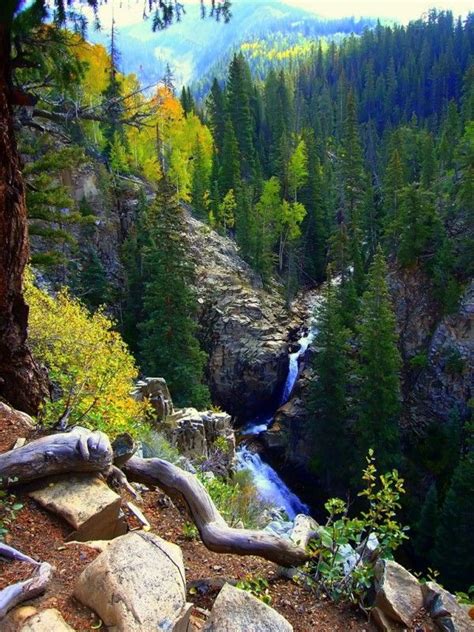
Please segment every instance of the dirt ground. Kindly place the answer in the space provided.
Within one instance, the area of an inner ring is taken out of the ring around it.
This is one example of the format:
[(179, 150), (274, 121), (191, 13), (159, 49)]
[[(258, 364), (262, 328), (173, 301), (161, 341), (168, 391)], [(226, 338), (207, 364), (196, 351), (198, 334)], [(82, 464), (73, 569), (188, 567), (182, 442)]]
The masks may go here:
[[(133, 500), (142, 510), (150, 523), (152, 532), (180, 546), (183, 553), (188, 589), (188, 601), (196, 604), (193, 612), (195, 625), (199, 628), (204, 625), (205, 617), (223, 584), (251, 578), (262, 578), (268, 580), (271, 605), (292, 624), (295, 632), (346, 632), (350, 631), (371, 632), (375, 629), (361, 612), (347, 605), (336, 605), (323, 598), (318, 598), (301, 585), (283, 577), (276, 565), (256, 557), (242, 557), (234, 555), (211, 553), (197, 538), (190, 538), (185, 516), (160, 491), (143, 491), (140, 501)], [(55, 568), (52, 583), (44, 595), (30, 602), (36, 609), (56, 608), (77, 632), (84, 632), (98, 627), (101, 623), (96, 614), (80, 604), (73, 596), (74, 582), (86, 566), (98, 555), (97, 551), (80, 544), (65, 544), (65, 540), (71, 529), (66, 523), (42, 508), (19, 489), (15, 501), (23, 504), (9, 528), (5, 541), (37, 560), (49, 562)], [(9, 416), (0, 407), (0, 452), (11, 449), (17, 437), (32, 434), (28, 426)], [(27, 578), (31, 573), (31, 566), (26, 563), (1, 561), (0, 566), (0, 589), (14, 582)], [(129, 514), (127, 518), (130, 528), (137, 528), (136, 519)], [(100, 630), (107, 629), (102, 624)]]

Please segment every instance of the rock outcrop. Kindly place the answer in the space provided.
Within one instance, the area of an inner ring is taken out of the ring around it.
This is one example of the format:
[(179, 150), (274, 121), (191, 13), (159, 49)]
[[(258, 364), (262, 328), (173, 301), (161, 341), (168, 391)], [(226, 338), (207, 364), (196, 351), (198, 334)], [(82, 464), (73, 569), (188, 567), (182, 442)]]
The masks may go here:
[(234, 587), (229, 584), (225, 584), (215, 601), (203, 632), (292, 632), (293, 628), (287, 620), (273, 609), (249, 593)]
[(220, 447), (224, 446), (229, 462), (234, 458), (236, 443), (235, 436), (230, 415), (224, 412), (206, 411), (198, 411), (194, 408), (175, 409), (166, 381), (162, 378), (146, 378), (142, 381), (138, 382), (133, 392), (133, 396), (139, 401), (149, 400), (153, 411), (152, 422), (156, 430), (163, 432), (174, 447), (176, 447), (182, 456), (189, 459), (198, 458), (210, 458), (214, 446), (220, 442)]
[(232, 415), (247, 419), (278, 402), (288, 368), (287, 338), (290, 322), (282, 299), (276, 287), (273, 291), (263, 290), (260, 279), (240, 257), (235, 242), (212, 231), (205, 225), (189, 216), (187, 220), (189, 228), (188, 234), (192, 257), (196, 265), (197, 277), (196, 287), (200, 306), (200, 338), (203, 346), (209, 354), (208, 377), (213, 400)]
[(156, 421), (160, 421), (164, 420), (170, 415), (174, 414), (174, 408), (172, 398), (165, 379), (160, 377), (147, 377), (137, 383), (134, 390), (132, 392), (132, 396), (138, 401), (142, 402), (147, 400), (152, 409)]
[(112, 626), (116, 632), (147, 632), (153, 630), (164, 632), (186, 632), (190, 614), (190, 607), (186, 602), (186, 585), (183, 558), (180, 548), (151, 533), (133, 532), (114, 540), (83, 572), (79, 578), (74, 593), (76, 598), (97, 613), (106, 626)]
[(45, 479), (45, 486), (29, 493), (31, 497), (43, 507), (57, 514), (65, 520), (73, 527), (74, 531), (68, 536), (68, 540), (82, 541), (104, 539), (110, 539), (125, 534), (127, 530), (127, 523), (121, 516), (121, 497), (113, 491), (96, 474), (85, 474), (83, 475), (70, 475), (66, 478), (52, 481)]
[(193, 408), (187, 408), (176, 411), (167, 421), (168, 428), (167, 433), (173, 446), (177, 448), (182, 455), (189, 458), (198, 457), (209, 457), (214, 446), (219, 439), (223, 440), (229, 459), (232, 460), (235, 454), (235, 435), (232, 427), (230, 414), (225, 413), (208, 411), (200, 412)]
[(447, 423), (454, 412), (462, 421), (469, 416), (469, 402), (472, 397), (474, 366), (474, 283), (471, 284), (463, 296), (459, 309), (455, 314), (444, 317), (436, 327), (427, 348), (426, 365), (420, 372), (408, 398), (408, 408), (412, 423), (422, 427), (434, 422)]

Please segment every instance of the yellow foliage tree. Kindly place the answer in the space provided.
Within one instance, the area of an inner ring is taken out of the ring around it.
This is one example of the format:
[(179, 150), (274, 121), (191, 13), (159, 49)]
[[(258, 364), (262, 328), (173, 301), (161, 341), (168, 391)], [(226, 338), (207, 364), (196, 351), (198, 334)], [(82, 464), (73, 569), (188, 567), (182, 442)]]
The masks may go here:
[(136, 435), (144, 428), (145, 406), (131, 398), (130, 393), (138, 372), (133, 359), (120, 335), (114, 329), (114, 323), (100, 310), (92, 314), (80, 301), (70, 296), (66, 290), (61, 290), (54, 298), (34, 286), (31, 274), (27, 274), (26, 297), (30, 307), (29, 326), (29, 341), (35, 357), (48, 368), (50, 378), (58, 395), (44, 405), (41, 415), (44, 423), (49, 424), (65, 422), (101, 430), (113, 437), (118, 434), (126, 431)]

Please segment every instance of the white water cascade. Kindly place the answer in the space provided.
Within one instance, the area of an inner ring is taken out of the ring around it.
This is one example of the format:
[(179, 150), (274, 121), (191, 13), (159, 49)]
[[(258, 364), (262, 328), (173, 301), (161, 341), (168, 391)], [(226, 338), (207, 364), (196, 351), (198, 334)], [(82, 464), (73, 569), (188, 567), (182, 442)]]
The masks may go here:
[[(259, 454), (251, 451), (243, 442), (237, 452), (239, 467), (250, 471), (259, 494), (262, 499), (272, 505), (285, 510), (291, 521), (299, 513), (308, 514), (309, 508), (288, 487), (273, 468), (263, 460)], [(298, 339), (298, 349), (289, 355), (289, 368), (287, 378), (283, 390), (280, 405), (284, 404), (289, 400), (299, 374), (299, 361), (304, 355), (315, 334), (314, 328), (310, 328)], [(254, 436), (267, 430), (273, 419), (274, 414), (262, 416), (254, 419), (245, 425), (242, 430), (242, 434), (248, 436)]]

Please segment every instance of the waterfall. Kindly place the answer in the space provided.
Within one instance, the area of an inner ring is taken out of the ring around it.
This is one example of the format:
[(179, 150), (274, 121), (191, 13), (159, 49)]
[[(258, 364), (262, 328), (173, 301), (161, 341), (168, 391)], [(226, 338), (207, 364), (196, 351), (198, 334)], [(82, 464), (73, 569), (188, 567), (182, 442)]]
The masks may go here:
[[(309, 507), (303, 503), (288, 487), (273, 468), (267, 463), (263, 461), (259, 454), (251, 452), (246, 445), (241, 444), (237, 453), (238, 467), (250, 471), (259, 496), (265, 501), (277, 507), (284, 509), (290, 519), (294, 518), (297, 513), (309, 513)], [(289, 355), (289, 366), (288, 373), (283, 390), (280, 405), (284, 404), (289, 400), (299, 374), (299, 359), (304, 356), (316, 332), (314, 328), (310, 328), (298, 341), (298, 349)], [(273, 420), (274, 412), (270, 415), (263, 415), (252, 420), (243, 426), (242, 435), (257, 435), (267, 429)]]
[(247, 447), (243, 446), (238, 453), (238, 461), (240, 467), (251, 472), (255, 486), (261, 499), (274, 506), (284, 509), (290, 520), (293, 520), (296, 515), (300, 513), (308, 513), (309, 509), (286, 485), (272, 467), (263, 461), (259, 454), (251, 452)]

